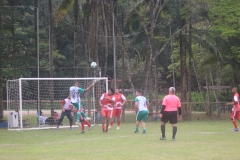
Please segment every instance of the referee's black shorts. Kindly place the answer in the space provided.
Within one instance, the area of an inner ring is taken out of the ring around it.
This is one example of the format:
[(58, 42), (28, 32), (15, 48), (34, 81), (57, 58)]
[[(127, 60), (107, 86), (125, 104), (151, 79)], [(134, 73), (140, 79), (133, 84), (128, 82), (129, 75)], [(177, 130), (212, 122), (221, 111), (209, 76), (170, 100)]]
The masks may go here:
[(178, 112), (176, 111), (164, 111), (162, 115), (162, 117), (161, 121), (165, 123), (167, 123), (169, 120), (169, 123), (174, 124), (178, 123), (178, 115), (177, 117)]

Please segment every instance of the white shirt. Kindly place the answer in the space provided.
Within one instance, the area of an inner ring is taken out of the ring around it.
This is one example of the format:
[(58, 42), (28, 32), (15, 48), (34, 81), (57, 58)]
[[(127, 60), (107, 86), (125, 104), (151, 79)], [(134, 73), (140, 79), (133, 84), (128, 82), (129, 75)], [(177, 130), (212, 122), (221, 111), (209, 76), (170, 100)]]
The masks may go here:
[(73, 103), (77, 103), (81, 102), (80, 95), (80, 93), (84, 93), (85, 90), (82, 88), (80, 88), (76, 86), (72, 86), (71, 88), (70, 86), (70, 92), (71, 102)]
[(135, 98), (135, 102), (138, 102), (138, 111), (148, 111), (147, 106), (147, 102), (148, 102), (146, 98), (143, 96), (138, 96)]

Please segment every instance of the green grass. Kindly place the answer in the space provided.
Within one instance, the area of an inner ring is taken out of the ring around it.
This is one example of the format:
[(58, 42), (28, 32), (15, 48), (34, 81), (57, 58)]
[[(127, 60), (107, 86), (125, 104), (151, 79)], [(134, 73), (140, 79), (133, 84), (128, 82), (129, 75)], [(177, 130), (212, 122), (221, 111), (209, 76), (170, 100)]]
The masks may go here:
[[(9, 131), (5, 129), (0, 129), (0, 160), (19, 159), (27, 160), (34, 159), (65, 159), (78, 160), (82, 159), (89, 160), (103, 160), (122, 159), (126, 160), (153, 159), (176, 159), (181, 160), (192, 159), (196, 160), (211, 159), (221, 160), (230, 159), (232, 160), (239, 159), (238, 147), (240, 139), (240, 133), (231, 132), (232, 126), (231, 121), (208, 121), (180, 122), (178, 125), (178, 132), (176, 137), (176, 141), (172, 141), (171, 138), (172, 130), (169, 124), (166, 125), (166, 131), (167, 141), (159, 141), (160, 133), (160, 122), (147, 122), (147, 134), (140, 133), (136, 134), (133, 133), (135, 127), (134, 123), (123, 123), (120, 130), (116, 130), (116, 126), (110, 129), (108, 134), (102, 132), (100, 126), (95, 126), (91, 131), (87, 131), (83, 134), (80, 133), (80, 129), (75, 127), (73, 131), (66, 129), (53, 130), (55, 129), (23, 131)], [(140, 126), (140, 131), (142, 130)]]

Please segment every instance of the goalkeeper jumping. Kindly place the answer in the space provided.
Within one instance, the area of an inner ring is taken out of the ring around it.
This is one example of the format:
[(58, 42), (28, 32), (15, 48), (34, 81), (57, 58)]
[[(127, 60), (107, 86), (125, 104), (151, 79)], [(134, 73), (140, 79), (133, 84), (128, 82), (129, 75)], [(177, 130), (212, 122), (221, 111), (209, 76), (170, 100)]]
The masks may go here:
[(88, 88), (84, 89), (85, 88), (80, 88), (79, 85), (80, 85), (79, 82), (75, 82), (75, 86), (70, 87), (70, 93), (71, 101), (74, 107), (76, 112), (77, 112), (76, 117), (76, 124), (80, 126), (81, 125), (79, 121), (81, 114), (84, 118), (89, 119), (85, 114), (84, 112), (81, 112), (81, 104), (80, 93), (83, 93), (89, 91), (94, 85), (94, 83), (89, 86)]

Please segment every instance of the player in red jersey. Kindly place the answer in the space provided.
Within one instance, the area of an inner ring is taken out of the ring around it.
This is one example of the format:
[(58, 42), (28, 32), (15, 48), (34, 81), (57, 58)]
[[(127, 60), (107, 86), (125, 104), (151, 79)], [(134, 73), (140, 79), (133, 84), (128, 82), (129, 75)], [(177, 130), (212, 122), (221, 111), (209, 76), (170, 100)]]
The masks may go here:
[[(84, 127), (85, 123), (88, 127), (88, 131), (90, 131), (92, 128), (91, 123), (82, 115), (81, 114), (80, 119), (82, 130), (81, 134), (82, 133), (85, 133), (85, 125)], [(85, 113), (85, 109), (83, 106), (81, 109), (81, 112)]]
[[(112, 117), (113, 107), (115, 99), (114, 95), (113, 97), (114, 91), (114, 90), (110, 88), (107, 93), (102, 94), (102, 95), (100, 99), (100, 105), (102, 108), (102, 128), (103, 132), (108, 132), (109, 121)], [(105, 128), (105, 120), (106, 122), (106, 131)]]
[(235, 86), (232, 90), (233, 96), (232, 101), (231, 103), (227, 103), (227, 105), (233, 105), (232, 112), (231, 116), (230, 117), (234, 126), (234, 129), (232, 131), (234, 132), (238, 132), (238, 130), (239, 132), (238, 127), (236, 123), (236, 120), (240, 120), (240, 108), (239, 99), (239, 95), (237, 91), (237, 89)]
[(126, 97), (122, 94), (119, 92), (119, 89), (115, 89), (115, 95), (114, 93), (115, 101), (113, 111), (113, 119), (112, 117), (111, 122), (109, 127), (110, 129), (113, 125), (114, 119), (114, 117), (117, 117), (117, 129), (120, 129), (120, 124), (122, 112), (122, 108), (126, 102)]

